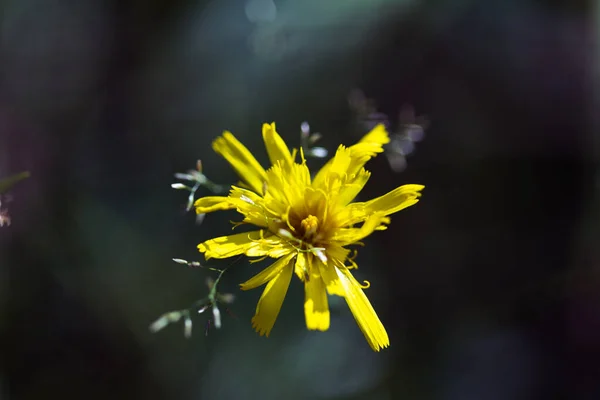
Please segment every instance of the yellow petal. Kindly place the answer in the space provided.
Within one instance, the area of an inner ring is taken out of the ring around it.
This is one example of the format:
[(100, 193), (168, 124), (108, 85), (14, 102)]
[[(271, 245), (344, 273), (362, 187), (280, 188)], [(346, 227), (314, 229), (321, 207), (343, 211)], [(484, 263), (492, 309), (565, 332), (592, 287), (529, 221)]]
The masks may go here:
[(410, 184), (401, 186), (384, 195), (366, 202), (365, 205), (371, 212), (381, 212), (385, 215), (392, 214), (417, 203), (419, 198), (424, 187), (423, 185)]
[(266, 181), (267, 182), (266, 186), (265, 201), (279, 205), (286, 204), (284, 205), (289, 205), (292, 199), (297, 196), (298, 188), (293, 185), (290, 185), (289, 176), (286, 171), (282, 168), (282, 165), (278, 163), (272, 166), (266, 173), (267, 178)]
[[(349, 204), (336, 214), (337, 222), (339, 226), (347, 226), (359, 223), (363, 221), (376, 212), (382, 213), (384, 215), (388, 215), (402, 210), (418, 202), (421, 195), (420, 191), (424, 189), (424, 186), (411, 184), (401, 186), (386, 194), (366, 202), (358, 202)], [(383, 229), (379, 227), (376, 229), (380, 230)]]
[(206, 259), (215, 258), (226, 258), (246, 253), (250, 249), (259, 245), (256, 241), (261, 239), (262, 235), (261, 231), (254, 231), (250, 232), (242, 233), (232, 235), (219, 237), (208, 240), (198, 245), (199, 252), (204, 253)]
[(377, 145), (378, 149), (374, 148), (374, 151), (378, 153), (382, 151), (381, 149), (381, 145), (386, 144), (390, 142), (389, 136), (383, 124), (377, 124), (371, 131), (362, 137), (358, 143), (361, 144), (369, 143)]
[(389, 338), (384, 327), (360, 286), (360, 285), (346, 268), (336, 268), (336, 272), (346, 293), (345, 297), (348, 305), (356, 321), (372, 349), (376, 351), (389, 346)]
[[(335, 271), (335, 268), (332, 261), (327, 264), (322, 263), (319, 259), (316, 260), (322, 278), (327, 290), (328, 294), (333, 295), (341, 296), (345, 296), (345, 291)], [(328, 256), (330, 257), (329, 251)]]
[(292, 275), (293, 269), (289, 262), (288, 265), (283, 267), (280, 273), (275, 276), (266, 286), (257, 305), (255, 315), (252, 319), (252, 326), (261, 336), (265, 335), (268, 337), (276, 320), (287, 292)]
[(295, 163), (291, 164), (290, 179), (293, 185), (302, 186), (307, 186), (311, 184), (311, 177), (310, 172), (306, 164), (305, 159), (301, 164)]
[(357, 143), (349, 148), (351, 152), (352, 162), (348, 169), (348, 174), (356, 174), (365, 164), (368, 161), (379, 153), (383, 153), (383, 145), (388, 144), (390, 140), (384, 125), (378, 124)]
[(353, 225), (363, 221), (371, 214), (367, 208), (365, 207), (365, 203), (362, 202), (358, 203), (359, 202), (349, 204), (340, 210), (335, 216), (337, 224), (340, 227), (352, 226)]
[(339, 228), (333, 236), (332, 240), (337, 244), (342, 246), (354, 243), (359, 241), (371, 234), (375, 230), (383, 223), (389, 223), (389, 218), (384, 216), (382, 213), (376, 213), (369, 216), (360, 228)]
[(301, 252), (297, 254), (294, 271), (298, 278), (303, 282), (307, 279), (309, 271), (308, 270), (308, 259), (311, 255), (307, 253)]
[(343, 183), (339, 190), (339, 193), (337, 201), (339, 205), (345, 206), (353, 200), (363, 188), (370, 177), (370, 173), (363, 168), (359, 172)]
[(245, 255), (249, 257), (261, 257), (268, 256), (272, 258), (279, 258), (293, 250), (293, 247), (286, 241), (281, 240), (278, 236), (268, 233), (269, 236), (255, 240), (245, 251)]
[(256, 275), (244, 283), (240, 284), (240, 288), (243, 290), (248, 290), (253, 289), (262, 285), (272, 280), (276, 275), (280, 273), (282, 269), (288, 265), (295, 254), (291, 253), (284, 257), (280, 258), (269, 266), (264, 269)]
[(350, 149), (340, 144), (333, 158), (328, 161), (317, 173), (314, 178), (312, 184), (313, 188), (323, 188), (327, 187), (330, 180), (332, 179), (338, 178), (345, 175), (352, 161)]
[(309, 279), (305, 280), (305, 304), (304, 304), (306, 324), (309, 330), (316, 330), (325, 331), (329, 329), (330, 323), (330, 313), (328, 305), (328, 301), (326, 288), (320, 274), (317, 266), (315, 265), (311, 270)]
[(267, 210), (264, 205), (264, 199), (260, 196), (250, 190), (234, 186), (232, 186), (230, 197), (230, 202), (234, 205), (238, 212), (244, 215), (244, 222), (263, 227), (268, 227), (277, 216)]
[(245, 183), (257, 193), (261, 193), (263, 184), (266, 179), (266, 175), (265, 171), (248, 149), (229, 132), (225, 131), (222, 136), (217, 138), (213, 143), (213, 147), (214, 151), (221, 155), (229, 162), (236, 172)]
[(263, 139), (272, 165), (276, 165), (278, 161), (281, 161), (288, 166), (292, 164), (292, 156), (286, 144), (276, 131), (274, 122), (270, 124), (263, 124)]
[(230, 202), (228, 197), (218, 196), (208, 196), (197, 199), (193, 205), (196, 209), (197, 214), (201, 214), (208, 213), (221, 210), (227, 210), (235, 208), (235, 205)]
[(355, 175), (360, 171), (367, 161), (379, 153), (383, 152), (383, 145), (389, 143), (390, 139), (384, 125), (378, 124), (356, 144), (347, 148), (343, 146), (339, 147), (334, 157), (327, 162), (316, 175), (312, 185), (315, 187), (322, 187), (327, 183), (328, 177), (333, 176)]

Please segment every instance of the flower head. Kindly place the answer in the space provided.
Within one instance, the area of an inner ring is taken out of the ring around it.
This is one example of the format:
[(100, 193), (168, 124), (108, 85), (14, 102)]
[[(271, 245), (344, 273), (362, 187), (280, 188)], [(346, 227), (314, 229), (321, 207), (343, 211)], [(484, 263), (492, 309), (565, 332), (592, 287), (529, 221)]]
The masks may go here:
[(272, 166), (266, 171), (245, 147), (229, 132), (225, 132), (213, 142), (213, 149), (230, 163), (242, 180), (237, 186), (232, 186), (228, 196), (210, 196), (198, 199), (195, 203), (197, 213), (234, 209), (244, 216), (242, 223), (254, 225), (257, 230), (220, 237), (203, 242), (197, 247), (207, 258), (226, 258), (242, 254), (260, 259), (275, 258), (275, 262), (241, 285), (243, 291), (266, 285), (252, 320), (253, 327), (262, 335), (269, 335), (281, 308), (291, 279), (294, 274), (305, 284), (305, 316), (307, 329), (325, 331), (330, 327), (330, 316), (327, 294), (344, 297), (359, 326), (371, 347), (376, 351), (389, 346), (389, 339), (386, 331), (363, 291), (369, 284), (361, 285), (349, 271), (357, 266), (348, 246), (356, 244), (376, 230), (384, 230), (389, 222), (389, 215), (417, 203), (422, 185), (407, 185), (401, 186), (384, 195), (365, 202), (352, 202), (371, 176), (363, 167), (368, 160), (383, 151), (383, 145), (390, 141), (384, 126), (379, 124), (352, 147), (339, 146), (335, 154), (312, 179), (301, 147), (299, 151), (300, 162), (296, 162), (298, 150), (290, 151), (273, 124), (263, 124), (263, 137)]

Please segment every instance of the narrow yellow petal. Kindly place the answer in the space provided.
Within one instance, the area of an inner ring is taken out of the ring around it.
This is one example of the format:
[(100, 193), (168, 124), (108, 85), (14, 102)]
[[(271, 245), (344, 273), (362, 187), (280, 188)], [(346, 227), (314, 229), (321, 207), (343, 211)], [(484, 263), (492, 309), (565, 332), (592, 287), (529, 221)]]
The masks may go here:
[(298, 278), (303, 282), (307, 279), (309, 271), (308, 270), (308, 258), (311, 254), (299, 252), (297, 255), (295, 264), (294, 271)]
[(264, 169), (246, 147), (242, 143), (238, 141), (232, 133), (225, 131), (222, 136), (214, 140), (213, 145), (214, 151), (224, 157), (231, 165), (242, 180), (253, 190), (257, 193), (261, 193), (263, 183), (266, 179), (266, 174)]
[[(377, 124), (371, 131), (362, 137), (358, 143), (367, 143), (376, 144), (380, 146), (390, 142), (389, 136), (383, 124)], [(381, 152), (381, 150), (373, 149), (377, 152)]]
[(351, 153), (350, 149), (340, 144), (333, 158), (328, 161), (316, 174), (312, 182), (312, 186), (315, 188), (325, 188), (332, 178), (338, 178), (345, 175), (352, 162)]
[(198, 245), (199, 252), (204, 253), (206, 259), (215, 258), (226, 258), (246, 253), (250, 249), (257, 246), (257, 240), (261, 239), (262, 235), (261, 231), (254, 231), (250, 232), (242, 233), (232, 235), (219, 237), (208, 240)]
[(292, 258), (296, 254), (291, 253), (286, 256), (279, 259), (264, 269), (256, 275), (244, 283), (240, 284), (240, 288), (243, 290), (248, 290), (253, 289), (262, 285), (272, 280), (276, 275), (280, 273), (283, 268), (287, 266)]
[(336, 268), (336, 272), (346, 293), (345, 297), (348, 305), (356, 321), (372, 349), (378, 351), (389, 346), (389, 337), (383, 325), (379, 319), (375, 311), (360, 286), (360, 285), (346, 268)]
[(269, 227), (273, 219), (278, 217), (270, 212), (265, 208), (263, 198), (250, 190), (234, 186), (233, 185), (230, 195), (230, 202), (235, 205), (238, 212), (244, 215), (244, 222), (247, 223), (262, 227)]
[(375, 213), (368, 217), (360, 228), (339, 228), (333, 236), (332, 240), (338, 244), (343, 246), (357, 242), (368, 236), (382, 224), (385, 223), (389, 223), (389, 218), (384, 216), (382, 213)]
[(378, 124), (357, 143), (349, 148), (351, 152), (352, 162), (348, 169), (348, 174), (356, 174), (371, 158), (384, 151), (383, 146), (390, 141), (388, 134), (384, 125)]
[(305, 160), (300, 164), (294, 162), (291, 166), (290, 177), (290, 181), (294, 183), (295, 185), (300, 186), (307, 186), (311, 184), (311, 177), (310, 172), (307, 166)]
[(369, 210), (365, 207), (365, 202), (358, 202), (349, 204), (340, 210), (335, 216), (337, 224), (340, 227), (352, 226), (353, 225), (363, 221), (371, 214)]
[(270, 124), (263, 124), (262, 132), (265, 145), (272, 165), (275, 165), (279, 161), (281, 161), (288, 166), (292, 164), (292, 156), (287, 146), (281, 136), (277, 133), (274, 122)]
[(216, 211), (233, 209), (236, 206), (230, 202), (228, 197), (218, 196), (207, 196), (198, 199), (195, 201), (194, 206), (196, 209), (197, 214), (201, 214), (208, 213)]
[(261, 336), (265, 334), (268, 338), (279, 313), (283, 302), (285, 298), (293, 272), (293, 268), (290, 262), (288, 265), (283, 267), (280, 273), (275, 276), (266, 286), (257, 305), (255, 315), (252, 319), (252, 326)]
[(367, 182), (370, 177), (370, 173), (363, 168), (359, 172), (343, 183), (339, 190), (339, 194), (337, 199), (337, 203), (344, 206), (351, 202), (359, 193), (363, 188)]
[[(328, 262), (328, 264), (323, 263), (318, 259), (316, 260), (322, 278), (327, 290), (328, 294), (333, 295), (344, 297), (345, 295), (345, 290), (340, 281), (338, 277), (332, 262)], [(330, 256), (329, 252), (327, 256)]]
[(401, 186), (382, 196), (376, 198), (369, 201), (365, 202), (365, 206), (372, 212), (381, 212), (385, 215), (392, 214), (417, 203), (421, 194), (420, 192), (424, 189), (423, 185), (410, 184)]
[(357, 143), (349, 147), (340, 146), (336, 152), (335, 156), (326, 163), (316, 175), (313, 181), (313, 187), (323, 187), (331, 175), (337, 176), (352, 175), (356, 175), (362, 169), (366, 162), (379, 153), (383, 152), (383, 145), (388, 144), (390, 140), (384, 125), (378, 124)]
[[(339, 226), (348, 226), (362, 222), (374, 213), (379, 212), (386, 216), (404, 209), (417, 203), (421, 195), (420, 191), (424, 189), (424, 186), (412, 184), (401, 186), (384, 195), (366, 202), (358, 202), (349, 204), (336, 214), (336, 219)], [(382, 230), (378, 226), (377, 230)]]
[(274, 203), (280, 205), (284, 204), (289, 205), (291, 201), (297, 194), (298, 188), (290, 184), (287, 172), (283, 168), (280, 163), (274, 165), (266, 172), (267, 182), (266, 192), (264, 197), (266, 201), (274, 200)]
[(328, 171), (329, 175), (333, 174), (337, 176), (341, 176), (345, 175), (352, 160), (351, 155), (351, 150), (343, 146), (340, 146), (333, 157), (331, 165)]
[(289, 253), (293, 250), (293, 247), (286, 241), (277, 236), (268, 232), (263, 234), (265, 237), (255, 239), (251, 245), (245, 250), (245, 255), (249, 257), (261, 257), (268, 256), (272, 258), (278, 258)]
[(326, 288), (319, 271), (318, 267), (316, 265), (311, 268), (309, 279), (305, 280), (305, 304), (304, 304), (306, 324), (309, 330), (316, 330), (325, 331), (329, 329), (330, 323), (330, 313), (328, 305), (328, 301)]

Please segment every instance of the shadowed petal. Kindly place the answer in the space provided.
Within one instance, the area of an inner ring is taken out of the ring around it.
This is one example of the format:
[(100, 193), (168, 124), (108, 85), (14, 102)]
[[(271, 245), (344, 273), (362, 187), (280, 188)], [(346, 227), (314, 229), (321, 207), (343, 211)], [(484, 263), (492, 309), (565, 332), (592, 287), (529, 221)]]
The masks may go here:
[(199, 214), (209, 213), (214, 211), (227, 210), (235, 208), (235, 205), (230, 202), (228, 197), (220, 196), (208, 196), (197, 199), (193, 205), (196, 209), (196, 213)]
[(288, 262), (288, 265), (284, 266), (280, 273), (273, 278), (266, 286), (257, 305), (255, 315), (252, 319), (252, 326), (261, 336), (264, 335), (268, 337), (271, 331), (279, 313), (290, 283), (293, 272), (292, 264)]
[(344, 288), (342, 285), (333, 265), (320, 262), (320, 260), (315, 260), (318, 264), (319, 270), (323, 281), (327, 290), (328, 294), (333, 295), (344, 297), (346, 293)]

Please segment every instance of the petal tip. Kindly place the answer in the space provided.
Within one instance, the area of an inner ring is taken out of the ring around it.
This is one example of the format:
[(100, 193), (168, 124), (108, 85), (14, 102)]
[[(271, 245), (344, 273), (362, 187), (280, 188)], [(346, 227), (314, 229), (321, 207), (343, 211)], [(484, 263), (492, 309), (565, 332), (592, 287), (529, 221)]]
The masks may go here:
[(267, 329), (263, 327), (261, 327), (259, 323), (256, 321), (256, 317), (253, 317), (251, 321), (252, 325), (252, 327), (261, 337), (264, 336), (268, 338), (270, 334), (271, 329)]
[(388, 342), (375, 344), (372, 348), (375, 352), (379, 352), (384, 349), (388, 348), (390, 344), (389, 341)]

